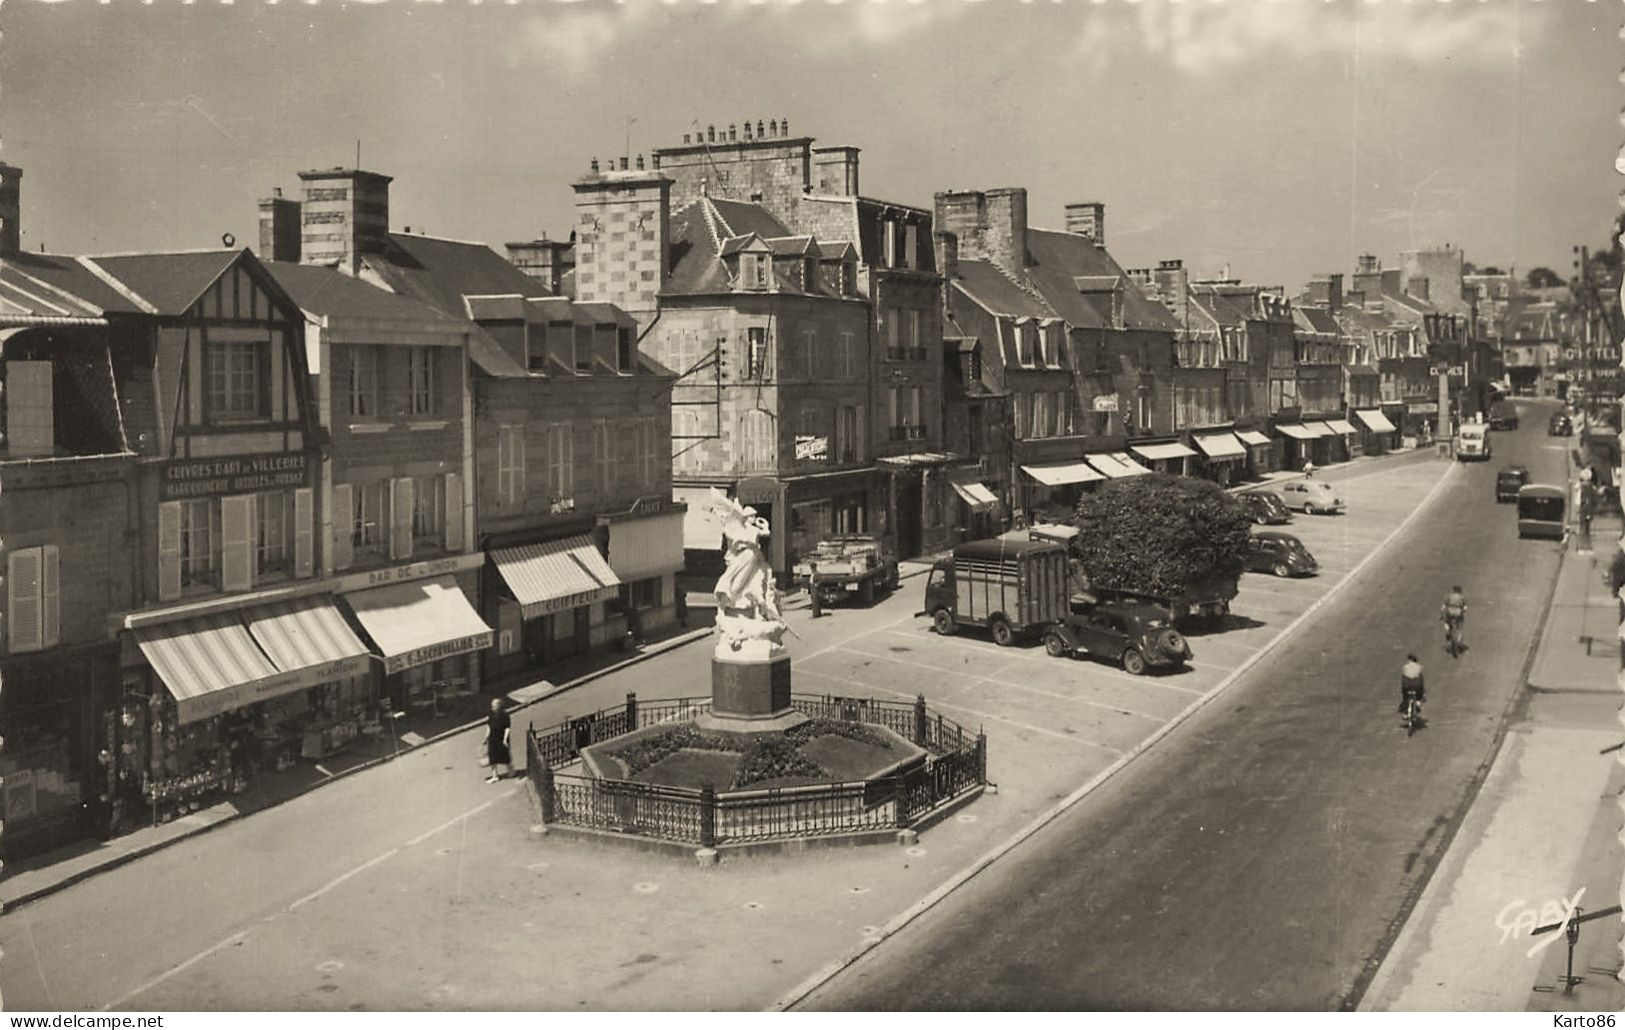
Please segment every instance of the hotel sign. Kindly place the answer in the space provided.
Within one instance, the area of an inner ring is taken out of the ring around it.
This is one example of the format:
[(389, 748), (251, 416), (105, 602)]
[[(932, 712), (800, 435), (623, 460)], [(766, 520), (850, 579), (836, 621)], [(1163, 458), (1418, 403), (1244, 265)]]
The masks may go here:
[(174, 460), (164, 463), (160, 491), (162, 501), (252, 493), (309, 486), (312, 468), (307, 452), (294, 451), (252, 455)]

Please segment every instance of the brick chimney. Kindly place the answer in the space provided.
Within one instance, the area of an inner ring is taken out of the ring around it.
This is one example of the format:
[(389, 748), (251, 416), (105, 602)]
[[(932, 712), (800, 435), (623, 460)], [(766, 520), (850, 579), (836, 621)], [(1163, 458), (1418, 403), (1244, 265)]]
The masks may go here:
[(1012, 276), (1020, 276), (1029, 263), (1027, 249), (1027, 196), (1024, 188), (1017, 187), (978, 191), (939, 192), (935, 196), (934, 226), (958, 237), (958, 256), (968, 259), (987, 260)]
[(0, 163), (0, 259), (16, 257), (20, 252), (20, 180), (23, 174), (22, 169), (8, 164)]
[(283, 197), (281, 188), (274, 188), (273, 196), (259, 201), (259, 256), (262, 260), (299, 262), (301, 253), (301, 205), (298, 201)]
[(1084, 202), (1065, 205), (1065, 228), (1067, 232), (1084, 236), (1095, 241), (1098, 246), (1104, 247), (1106, 243), (1104, 227), (1104, 204), (1099, 202)]
[(1315, 277), (1308, 282), (1307, 289), (1308, 302), (1312, 305), (1326, 307), (1329, 311), (1336, 312), (1343, 306), (1343, 276), (1339, 272)]
[(575, 267), (574, 244), (566, 241), (549, 240), (544, 238), (523, 242), (510, 242), (506, 244), (509, 260), (524, 273), (539, 283), (549, 296), (562, 296), (562, 276)]
[(616, 305), (646, 326), (658, 310), (657, 297), (669, 277), (670, 216), (672, 179), (656, 170), (630, 170), (591, 174), (574, 183), (577, 214), (575, 300), (586, 303), (602, 302)]
[(382, 251), (387, 243), (389, 227), (389, 176), (357, 169), (334, 168), (299, 172), (303, 185), (301, 261), (308, 264), (335, 266), (351, 274), (357, 271), (364, 256)]
[(1170, 312), (1181, 326), (1188, 325), (1189, 274), (1181, 259), (1160, 260), (1154, 273), (1155, 295), (1159, 303)]

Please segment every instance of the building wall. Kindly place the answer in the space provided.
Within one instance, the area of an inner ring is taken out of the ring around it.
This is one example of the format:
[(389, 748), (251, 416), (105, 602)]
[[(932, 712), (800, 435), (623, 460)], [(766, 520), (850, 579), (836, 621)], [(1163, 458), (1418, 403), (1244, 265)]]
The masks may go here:
[[(876, 391), (872, 422), (877, 455), (943, 450), (941, 402), (943, 384), (940, 351), (943, 329), (939, 279), (934, 273), (876, 269), (871, 271), (869, 290), (873, 303), (873, 381)], [(894, 387), (919, 388), (922, 392), (923, 436), (892, 440), (887, 391)], [(889, 349), (891, 319), (906, 320), (908, 312), (918, 312), (918, 335), (911, 350), (898, 355)]]
[(616, 305), (633, 316), (641, 326), (652, 322), (668, 269), (669, 213), (667, 194), (673, 184), (660, 174), (639, 172), (590, 177), (575, 183), (577, 215), (576, 270), (575, 282), (576, 300), (586, 303), (602, 302)]
[[(654, 168), (673, 179), (671, 198), (673, 209), (681, 209), (705, 192), (712, 197), (760, 203), (782, 222), (794, 225), (798, 201), (812, 181), (812, 138), (804, 137), (773, 136), (744, 139), (735, 128), (732, 139), (708, 139), (705, 143), (665, 148), (654, 151)], [(725, 129), (714, 135), (728, 135)]]

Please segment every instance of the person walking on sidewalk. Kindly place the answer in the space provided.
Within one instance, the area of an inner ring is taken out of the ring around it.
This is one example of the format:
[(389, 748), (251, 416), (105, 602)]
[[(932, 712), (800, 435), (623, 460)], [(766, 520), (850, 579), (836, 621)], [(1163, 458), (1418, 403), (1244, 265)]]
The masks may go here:
[(808, 586), (811, 611), (811, 618), (816, 619), (822, 617), (822, 600), (817, 562), (809, 562), (809, 571)]
[(494, 784), (511, 772), (511, 755), (509, 745), (511, 722), (502, 698), (492, 698), (484, 743), (491, 771), (485, 782)]
[(1315, 471), (1315, 464), (1311, 461), (1306, 461), (1303, 466), (1302, 470), (1305, 478), (1312, 478)]

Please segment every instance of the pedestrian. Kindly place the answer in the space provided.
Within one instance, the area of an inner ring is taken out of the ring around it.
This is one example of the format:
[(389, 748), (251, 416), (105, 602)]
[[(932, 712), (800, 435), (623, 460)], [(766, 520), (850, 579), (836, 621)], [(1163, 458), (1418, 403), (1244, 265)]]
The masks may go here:
[(1303, 466), (1303, 473), (1306, 478), (1312, 478), (1315, 471), (1315, 464), (1311, 461), (1306, 461)]
[(687, 630), (689, 614), (687, 598), (687, 591), (679, 584), (676, 589), (675, 604), (676, 617), (681, 628)]
[(816, 562), (809, 562), (809, 597), (811, 608), (811, 618), (816, 619), (822, 617), (822, 601), (818, 568)]
[(492, 771), (484, 782), (496, 783), (511, 772), (511, 755), (509, 745), (511, 719), (505, 708), (504, 698), (492, 698), (483, 745)]

